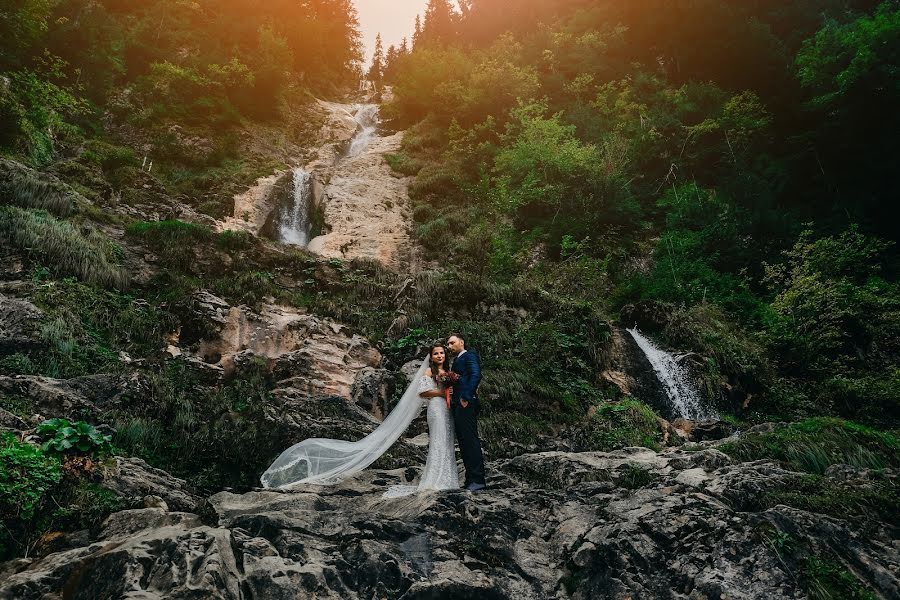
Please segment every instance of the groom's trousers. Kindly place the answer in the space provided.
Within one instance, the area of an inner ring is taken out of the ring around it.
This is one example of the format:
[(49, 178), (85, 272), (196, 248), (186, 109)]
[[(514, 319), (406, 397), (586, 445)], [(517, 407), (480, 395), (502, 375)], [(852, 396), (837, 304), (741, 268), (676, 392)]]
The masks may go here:
[(480, 440), (478, 435), (477, 416), (479, 402), (477, 399), (469, 403), (467, 407), (462, 407), (459, 403), (452, 405), (454, 425), (462, 459), (465, 467), (465, 482), (464, 487), (472, 483), (485, 484), (485, 472), (483, 456)]

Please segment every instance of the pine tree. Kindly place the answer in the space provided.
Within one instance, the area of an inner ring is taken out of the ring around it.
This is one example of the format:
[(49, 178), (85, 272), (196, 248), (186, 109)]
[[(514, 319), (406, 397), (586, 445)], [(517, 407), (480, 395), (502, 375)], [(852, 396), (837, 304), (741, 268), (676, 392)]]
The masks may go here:
[(449, 0), (429, 0), (426, 9), (424, 23), (422, 30), (422, 38), (428, 42), (433, 42), (448, 43), (454, 40), (455, 36), (456, 24), (458, 20), (458, 15), (451, 5)]
[(386, 54), (385, 65), (383, 73), (383, 80), (387, 83), (391, 82), (397, 66), (397, 60), (399, 56), (397, 48), (392, 44), (388, 49)]
[(398, 56), (404, 56), (409, 54), (409, 46), (407, 38), (403, 36), (398, 52)]
[(383, 80), (385, 68), (385, 59), (382, 39), (379, 32), (376, 37), (375, 47), (371, 66), (368, 72), (367, 78), (375, 85), (376, 89), (380, 89)]
[(413, 50), (420, 46), (422, 39), (422, 28), (421, 17), (417, 13), (415, 21), (415, 27), (413, 36), (412, 40), (412, 44)]

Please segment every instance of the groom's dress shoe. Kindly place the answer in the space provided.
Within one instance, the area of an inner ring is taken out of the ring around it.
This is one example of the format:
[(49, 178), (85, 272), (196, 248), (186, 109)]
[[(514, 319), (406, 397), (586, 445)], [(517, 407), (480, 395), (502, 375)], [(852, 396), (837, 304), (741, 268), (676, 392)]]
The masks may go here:
[(466, 491), (474, 492), (481, 491), (486, 489), (486, 485), (484, 484), (476, 483), (472, 483), (467, 486), (466, 487)]

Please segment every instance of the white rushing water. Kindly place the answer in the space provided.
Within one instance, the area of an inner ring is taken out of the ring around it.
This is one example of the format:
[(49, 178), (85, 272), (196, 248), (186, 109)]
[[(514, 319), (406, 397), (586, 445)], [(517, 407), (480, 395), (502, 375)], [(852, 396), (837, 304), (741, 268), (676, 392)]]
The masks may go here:
[(715, 419), (719, 416), (714, 411), (703, 406), (699, 394), (691, 383), (687, 373), (672, 355), (662, 350), (635, 328), (627, 329), (650, 363), (653, 369), (664, 388), (673, 408), (674, 416), (692, 420), (704, 420)]
[(350, 145), (348, 152), (348, 157), (354, 157), (358, 156), (367, 149), (371, 142), (376, 136), (376, 130), (378, 125), (379, 111), (378, 105), (374, 104), (363, 104), (356, 105), (353, 117), (358, 125), (358, 130), (352, 139)]
[(310, 174), (302, 168), (296, 168), (293, 172), (293, 201), (291, 205), (284, 208), (279, 223), (279, 238), (283, 243), (302, 246), (306, 246), (309, 242), (310, 232), (310, 199), (311, 195)]

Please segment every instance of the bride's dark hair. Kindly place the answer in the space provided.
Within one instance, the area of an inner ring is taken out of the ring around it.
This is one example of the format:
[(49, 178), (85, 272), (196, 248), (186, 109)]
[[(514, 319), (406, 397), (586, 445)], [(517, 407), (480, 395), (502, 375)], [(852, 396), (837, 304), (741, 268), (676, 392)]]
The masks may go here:
[(447, 348), (441, 343), (431, 345), (429, 351), (429, 368), (432, 372), (432, 376), (436, 381), (438, 376), (439, 370), (435, 364), (432, 356), (433, 350), (437, 348), (441, 348), (444, 352), (444, 359), (443, 366), (444, 370), (449, 370), (448, 365), (448, 356), (449, 356)]

